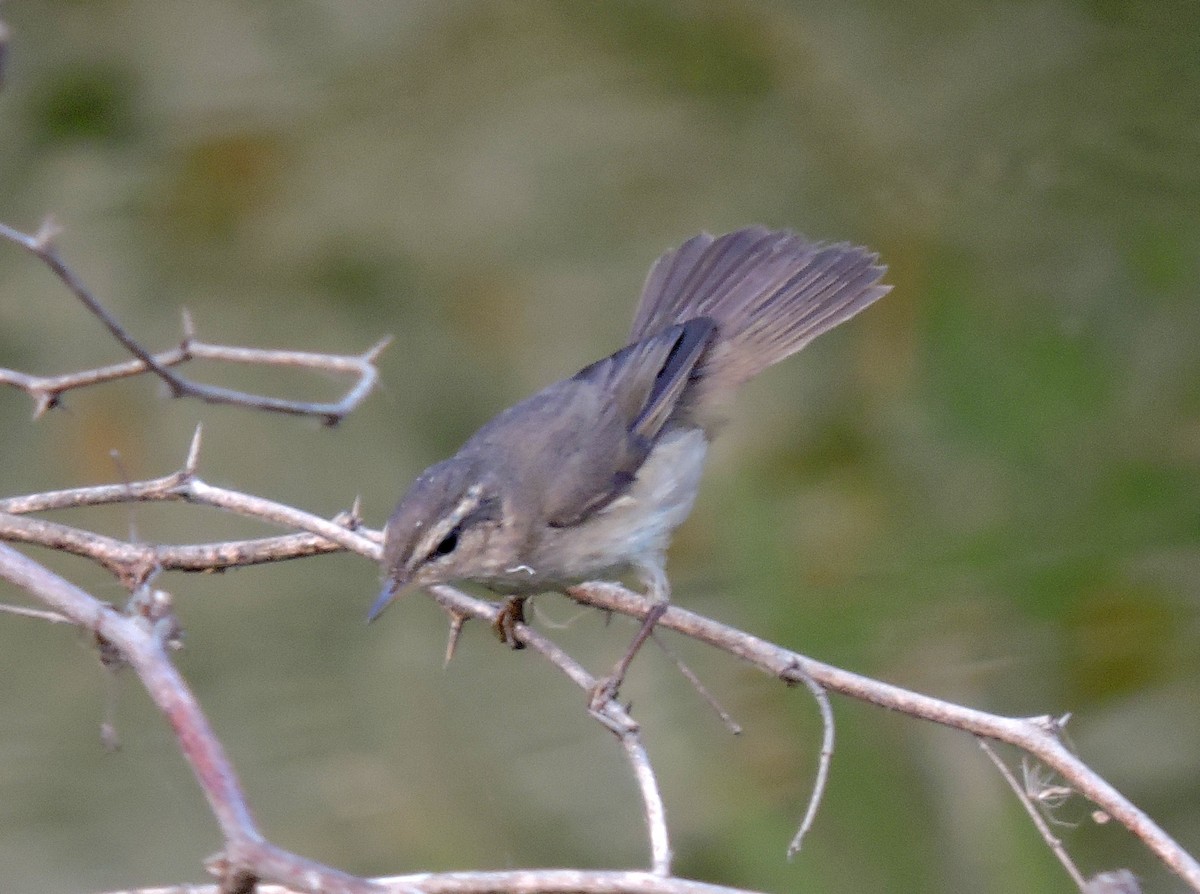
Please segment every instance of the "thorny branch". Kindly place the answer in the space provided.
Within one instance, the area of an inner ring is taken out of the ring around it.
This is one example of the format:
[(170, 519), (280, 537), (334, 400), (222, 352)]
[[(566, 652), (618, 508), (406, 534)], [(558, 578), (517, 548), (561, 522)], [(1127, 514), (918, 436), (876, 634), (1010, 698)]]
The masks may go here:
[[(624, 749), (641, 792), (651, 849), (651, 871), (656, 875), (666, 877), (670, 872), (671, 854), (664, 806), (655, 775), (641, 740), (639, 726), (614, 696), (589, 706), (589, 713), (616, 736)], [(595, 692), (599, 681), (547, 637), (525, 624), (517, 624), (513, 631), (513, 638), (519, 643), (536, 651), (585, 692), (591, 694)], [(470, 597), (451, 587), (438, 586), (430, 588), (430, 592), (451, 618), (452, 630), (461, 628), (462, 618), (474, 618), (493, 626), (501, 611), (495, 604)]]
[[(733, 655), (790, 684), (802, 684), (809, 678), (826, 689), (915, 717), (1017, 747), (1059, 773), (1079, 793), (1123, 825), (1194, 889), (1200, 892), (1200, 864), (1147, 815), (1087, 765), (1063, 743), (1063, 725), (1059, 719), (1048, 716), (1017, 718), (992, 714), (927, 696), (828, 665), (676, 606), (671, 606), (658, 624)], [(644, 597), (615, 584), (598, 583), (572, 589), (571, 595), (576, 601), (623, 614), (635, 614)]]
[[(666, 878), (650, 873), (634, 871), (581, 871), (565, 869), (483, 872), (426, 873), (375, 879), (382, 892), (417, 890), (427, 894), (753, 894), (747, 891), (678, 878)], [(219, 894), (216, 885), (184, 885), (164, 887), (149, 887), (108, 892), (106, 894)], [(257, 894), (289, 894), (293, 889), (272, 885), (258, 885)]]
[[(202, 431), (198, 426), (182, 469), (169, 475), (148, 481), (85, 487), (0, 499), (0, 539), (47, 547), (91, 559), (131, 588), (144, 583), (157, 570), (215, 571), (343, 550), (371, 553), (376, 544), (353, 532), (360, 526), (357, 506), (330, 521), (279, 503), (210, 485), (195, 476)], [(24, 517), (32, 512), (133, 502), (184, 502), (205, 505), (307, 533), (205, 544), (169, 545), (123, 541), (59, 523)]]
[[(354, 529), (359, 527), (357, 507), (332, 522), (276, 502), (208, 485), (196, 475), (202, 433), (197, 429), (183, 467), (173, 474), (147, 481), (69, 489), (0, 500), (0, 539), (64, 549), (93, 560), (131, 587), (142, 586), (157, 569), (212, 570), (340, 550), (351, 550), (378, 561), (380, 535), (365, 536)], [(128, 502), (181, 500), (299, 529), (305, 533), (257, 540), (179, 547), (127, 542), (25, 516), (30, 512)], [(671, 857), (663, 801), (637, 725), (616, 699), (609, 699), (597, 707), (593, 716), (618, 737), (641, 790), (651, 847), (651, 873), (660, 878), (669, 877)], [(598, 681), (556, 645), (532, 628), (522, 627), (515, 635), (588, 692), (596, 687)], [(201, 770), (212, 762), (206, 758), (200, 766), (193, 762), (196, 775), (211, 803), (223, 805), (226, 814), (249, 817), (236, 783), (231, 788), (232, 768), (213, 779)], [(220, 747), (200, 715), (182, 724), (168, 713), (186, 754), (188, 741), (212, 739), (212, 746)], [(474, 611), (451, 616), (493, 620), (498, 609), (488, 601), (472, 600)], [(67, 613), (40, 592), (31, 590), (73, 621), (90, 627), (95, 612)], [(251, 863), (256, 877), (280, 878)], [(93, 627), (105, 642), (113, 641), (124, 656), (120, 643)], [(6, 577), (6, 556), (0, 553), (0, 577)], [(228, 839), (229, 822), (221, 822)]]
[[(59, 405), (64, 392), (149, 372), (163, 380), (173, 397), (192, 397), (208, 403), (238, 405), (259, 410), (317, 417), (329, 425), (336, 425), (365, 399), (379, 380), (375, 361), (391, 340), (386, 337), (360, 355), (341, 355), (208, 344), (197, 338), (189, 313), (183, 313), (183, 338), (177, 347), (156, 354), (148, 351), (109, 313), (73, 270), (60, 257), (54, 242), (60, 231), (49, 217), (34, 236), (0, 223), (0, 237), (14, 243), (41, 260), (88, 310), (92, 312), (135, 359), (102, 367), (55, 376), (37, 376), (0, 367), (0, 382), (23, 390), (35, 401), (34, 418)], [(355, 384), (336, 402), (293, 401), (195, 382), (176, 373), (173, 368), (192, 360), (208, 360), (249, 365), (301, 368), (355, 376)]]
[[(345, 548), (377, 561), (379, 534), (360, 528), (356, 512), (333, 522), (278, 503), (206, 484), (196, 476), (197, 436), (183, 470), (163, 478), (126, 485), (83, 488), (0, 500), (0, 539), (58, 547), (67, 531), (74, 549), (126, 580), (141, 581), (158, 564), (193, 571), (280, 560)], [(1196, 890), (1200, 891), (1200, 865), (1136, 806), (1088, 767), (1063, 743), (1061, 722), (1051, 717), (1008, 718), (952, 704), (827, 665), (673, 605), (658, 624), (734, 655), (786, 683), (818, 687), (1020, 748), (1062, 776), (1077, 791), (1131, 831)], [(24, 517), (23, 513), (62, 507), (142, 500), (181, 499), (288, 526), (303, 532), (255, 541), (175, 547), (125, 543), (63, 526), (45, 530), (42, 520)], [(662, 803), (634, 721), (619, 703), (611, 699), (596, 715), (623, 745), (641, 789), (651, 838), (653, 871), (661, 877), (669, 868), (669, 849)], [(574, 588), (570, 595), (579, 602), (640, 619), (647, 607), (642, 596), (614, 584), (596, 583)], [(527, 625), (518, 625), (515, 636), (589, 693), (597, 680), (546, 637)], [(430, 591), (457, 626), (466, 618), (492, 623), (498, 610), (493, 603), (472, 597), (451, 587), (439, 586)], [(91, 623), (95, 613), (71, 614), (53, 600), (50, 607), (80, 623)], [(179, 562), (180, 550), (188, 550), (188, 563)]]
[(93, 633), (101, 647), (112, 650), (137, 673), (150, 696), (172, 726), (181, 750), (192, 768), (224, 836), (226, 850), (221, 860), (223, 881), (249, 872), (302, 890), (347, 894), (379, 894), (376, 886), (282, 850), (266, 841), (255, 825), (234, 770), (188, 686), (168, 658), (168, 644), (161, 635), (165, 627), (149, 622), (139, 613), (126, 614), (106, 605), (7, 545), (0, 543), (0, 577), (42, 600), (59, 613)]

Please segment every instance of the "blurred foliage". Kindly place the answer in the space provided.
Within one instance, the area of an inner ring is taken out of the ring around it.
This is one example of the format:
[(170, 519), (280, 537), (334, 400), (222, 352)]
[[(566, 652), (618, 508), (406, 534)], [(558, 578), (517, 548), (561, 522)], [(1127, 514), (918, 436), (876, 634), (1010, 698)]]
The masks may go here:
[[(331, 514), (363, 493), (368, 521), (379, 525), (406, 483), (504, 405), (620, 346), (642, 276), (657, 253), (696, 232), (760, 222), (873, 245), (891, 265), (892, 296), (748, 388), (716, 449), (697, 511), (677, 536), (670, 563), (677, 601), (822, 659), (948, 698), (1010, 714), (1074, 712), (1069, 732), (1085, 758), (1194, 851), (1200, 850), (1200, 316), (1194, 285), (1200, 274), (1200, 6), (1186, 2), (857, 3), (693, 2), (361, 4), (32, 0), (2, 8), (12, 33), (0, 106), (0, 219), (31, 230), (48, 211), (64, 225), (63, 255), (148, 345), (172, 344), (185, 306), (207, 339), (354, 352), (392, 331), (381, 391), (339, 429), (165, 400), (153, 382), (130, 382), (69, 396), (64, 410), (31, 424), (24, 396), (0, 393), (3, 494), (119, 479), (110, 452), (137, 478), (178, 466), (195, 422), (205, 422), (204, 477)], [(368, 631), (361, 622), (378, 584), (376, 569), (338, 557), (203, 578), (166, 576), (188, 633), (180, 663), (232, 754), (267, 833), (283, 844), (356, 873), (540, 865), (642, 866), (646, 850), (633, 785), (611, 740), (582, 714), (582, 697), (525, 654), (503, 652), (486, 631), (469, 630), (458, 658), (443, 672), (444, 621), (426, 599), (409, 598)], [(747, 731), (733, 741), (665, 660), (647, 652), (628, 685), (664, 785), (681, 873), (773, 891), (1065, 891), (1069, 883), (973, 741), (842, 700), (830, 796), (802, 855), (782, 858), (806, 799), (821, 731), (807, 700), (683, 642), (676, 645)], [(0, 888), (42, 894), (197, 879), (218, 834), (164, 727), (132, 680), (102, 674), (84, 637), (13, 617), (0, 620)], [(46, 373), (113, 361), (121, 353), (42, 268), (0, 245), (0, 364)], [(1058, 812), (1061, 836), (1087, 872), (1129, 865), (1151, 893), (1179, 888), (1141, 847), (1072, 800)], [(246, 524), (185, 508), (139, 507), (87, 516), (108, 532), (176, 543), (246, 534)], [(595, 668), (607, 668), (631, 632), (545, 596), (537, 604), (565, 645)], [(74, 559), (45, 560), (112, 602), (124, 596), (113, 582)], [(113, 691), (122, 751), (105, 755), (97, 731)]]
[(43, 146), (50, 149), (75, 143), (100, 143), (121, 141), (133, 137), (136, 99), (134, 85), (127, 72), (111, 64), (83, 64), (63, 66), (31, 99), (28, 119), (31, 131)]

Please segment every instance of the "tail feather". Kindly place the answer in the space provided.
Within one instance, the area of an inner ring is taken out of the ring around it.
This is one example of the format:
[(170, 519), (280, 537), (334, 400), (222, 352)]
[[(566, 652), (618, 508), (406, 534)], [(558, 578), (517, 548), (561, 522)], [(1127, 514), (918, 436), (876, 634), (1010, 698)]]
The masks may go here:
[(692, 374), (696, 384), (686, 401), (695, 412), (718, 393), (731, 390), (808, 344), (812, 339), (852, 317), (888, 292), (891, 286), (878, 284), (886, 269), (878, 263), (878, 256), (866, 249), (845, 244), (816, 244), (795, 233), (752, 227), (716, 237), (703, 233), (660, 257), (650, 271), (633, 324), (631, 343), (650, 337), (672, 325), (703, 316), (712, 319), (718, 329), (707, 354)]

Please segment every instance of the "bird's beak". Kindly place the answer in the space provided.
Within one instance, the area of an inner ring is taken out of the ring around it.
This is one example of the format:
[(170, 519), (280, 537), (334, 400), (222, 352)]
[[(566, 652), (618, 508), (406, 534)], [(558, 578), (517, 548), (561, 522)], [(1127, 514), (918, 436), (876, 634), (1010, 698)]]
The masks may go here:
[(368, 623), (373, 622), (397, 597), (404, 588), (403, 583), (395, 578), (390, 578), (385, 584), (379, 596), (369, 611), (367, 618)]

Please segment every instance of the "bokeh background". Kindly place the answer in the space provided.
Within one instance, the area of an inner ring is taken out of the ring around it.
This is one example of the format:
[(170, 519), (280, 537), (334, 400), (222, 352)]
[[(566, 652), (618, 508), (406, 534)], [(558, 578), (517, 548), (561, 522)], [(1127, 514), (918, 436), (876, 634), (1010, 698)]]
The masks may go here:
[[(659, 252), (696, 232), (762, 222), (882, 251), (896, 291), (871, 311), (753, 383), (714, 453), (703, 494), (670, 555), (677, 602), (832, 663), (984, 709), (1011, 714), (1066, 713), (1080, 754), (1194, 851), (1200, 849), (1200, 55), (1200, 6), (1193, 2), (815, 3), (118, 2), (25, 2), (2, 7), (12, 33), (0, 106), (0, 220), (31, 230), (53, 212), (65, 257), (147, 345), (175, 341), (184, 306), (209, 340), (356, 353), (391, 332), (380, 391), (340, 427), (166, 400), (154, 382), (128, 382), (69, 396), (65, 409), (32, 423), (25, 395), (0, 393), (0, 493), (163, 475), (180, 463), (196, 422), (205, 423), (205, 478), (332, 515), (361, 494), (368, 523), (380, 525), (406, 483), (504, 405), (620, 346), (645, 270)], [(330, 557), (209, 577), (166, 576), (188, 634), (180, 662), (236, 763), (265, 831), (282, 845), (356, 873), (536, 866), (640, 867), (648, 858), (636, 792), (615, 742), (583, 713), (583, 696), (544, 665), (469, 627), (457, 660), (443, 670), (444, 617), (415, 595), (366, 628), (378, 570), (357, 558)], [(627, 687), (662, 778), (681, 875), (768, 891), (1065, 892), (1071, 885), (970, 738), (836, 698), (839, 744), (827, 802), (800, 858), (783, 859), (810, 788), (821, 728), (811, 700), (725, 658), (673, 642), (746, 731), (733, 738), (655, 649), (640, 657)], [(107, 678), (83, 634), (0, 615), (0, 888), (42, 894), (204, 879), (199, 860), (220, 847), (215, 826), (165, 727), (131, 677)], [(0, 244), (0, 365), (47, 374), (120, 359), (120, 350), (37, 262)], [(1128, 865), (1154, 893), (1183, 887), (1121, 829), (1095, 825), (1077, 798), (1055, 811), (1059, 833), (1086, 872)], [(186, 507), (136, 507), (63, 518), (156, 542), (192, 542), (266, 532), (245, 522)], [(537, 618), (593, 669), (606, 669), (634, 630), (548, 595)], [(201, 368), (212, 381), (334, 395), (340, 382)], [(125, 594), (82, 561), (36, 554), (109, 601)], [(100, 747), (100, 723), (111, 709), (123, 744), (115, 755)]]

